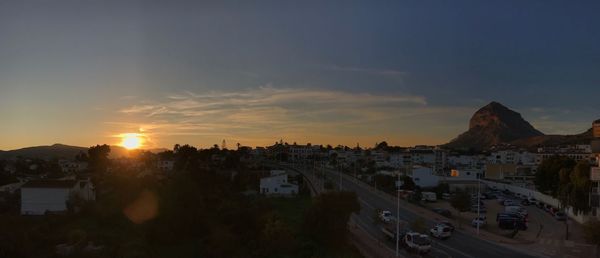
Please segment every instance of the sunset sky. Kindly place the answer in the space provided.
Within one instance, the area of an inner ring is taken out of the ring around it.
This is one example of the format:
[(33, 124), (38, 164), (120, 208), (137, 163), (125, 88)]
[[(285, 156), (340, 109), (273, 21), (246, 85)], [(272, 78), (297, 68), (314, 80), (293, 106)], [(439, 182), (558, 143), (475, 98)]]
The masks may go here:
[(282, 1), (190, 1), (2, 0), (0, 7), (0, 150), (57, 143), (86, 146), (102, 143), (117, 144), (121, 135), (134, 132), (145, 136), (145, 147), (172, 147), (176, 142), (208, 147), (225, 139), (229, 145), (268, 145), (280, 139), (289, 142), (371, 146), (382, 139), (397, 145), (442, 144), (467, 129), (469, 117), (479, 108), (494, 99), (519, 112), (538, 129), (547, 134), (579, 133), (589, 128), (593, 120), (600, 118), (600, 1)]

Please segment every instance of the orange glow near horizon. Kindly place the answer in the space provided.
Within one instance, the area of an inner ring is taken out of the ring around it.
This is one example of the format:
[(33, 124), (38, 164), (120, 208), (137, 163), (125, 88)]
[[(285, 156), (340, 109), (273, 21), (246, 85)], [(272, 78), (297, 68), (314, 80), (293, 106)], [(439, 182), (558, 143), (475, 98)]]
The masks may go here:
[(143, 146), (143, 135), (138, 133), (126, 133), (121, 135), (120, 134), (121, 140), (121, 141), (120, 145), (125, 148), (129, 150), (137, 149)]

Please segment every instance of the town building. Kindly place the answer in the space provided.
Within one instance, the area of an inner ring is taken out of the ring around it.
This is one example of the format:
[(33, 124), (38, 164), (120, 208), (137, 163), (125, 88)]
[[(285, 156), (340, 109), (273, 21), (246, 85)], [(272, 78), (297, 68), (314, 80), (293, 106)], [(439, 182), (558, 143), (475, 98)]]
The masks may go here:
[(67, 211), (71, 202), (75, 201), (74, 197), (84, 201), (88, 201), (95, 200), (95, 194), (93, 184), (88, 180), (33, 180), (26, 183), (21, 186), (21, 215), (43, 215), (47, 213), (63, 213)]
[(541, 164), (544, 160), (554, 156), (561, 156), (568, 157), (578, 162), (584, 160), (590, 161), (591, 163), (594, 162), (594, 156), (592, 153), (592, 145), (571, 145), (569, 146), (543, 147), (539, 148), (538, 147), (536, 159), (536, 164)]
[(298, 194), (298, 185), (295, 185), (288, 182), (288, 175), (286, 171), (282, 170), (271, 170), (269, 176), (260, 179), (260, 193), (266, 195), (278, 195), (278, 196), (282, 195), (286, 196)]
[(429, 167), (421, 166), (415, 165), (417, 166), (413, 166), (411, 170), (407, 171), (407, 176), (411, 177), (411, 178), (416, 185), (422, 188), (426, 188), (435, 187), (439, 184), (440, 180), (440, 176), (436, 175), (433, 169)]

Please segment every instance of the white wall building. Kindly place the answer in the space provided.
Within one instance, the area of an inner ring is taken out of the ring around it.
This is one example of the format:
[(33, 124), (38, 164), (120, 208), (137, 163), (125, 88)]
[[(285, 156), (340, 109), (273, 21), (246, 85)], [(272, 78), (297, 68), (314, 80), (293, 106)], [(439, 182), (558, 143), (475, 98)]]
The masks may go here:
[(260, 183), (260, 193), (266, 195), (294, 195), (298, 193), (298, 186), (288, 182), (288, 174), (283, 170), (272, 170), (269, 177), (261, 178)]
[(441, 177), (437, 176), (432, 168), (421, 166), (412, 166), (412, 170), (408, 171), (407, 176), (411, 177), (415, 184), (416, 185), (422, 187), (422, 188), (435, 187), (439, 184), (440, 178)]
[(43, 215), (47, 212), (66, 212), (68, 208), (68, 202), (72, 196), (76, 195), (86, 201), (95, 200), (95, 196), (94, 189), (90, 181), (86, 180), (82, 180), (78, 181), (74, 180), (36, 180), (25, 183), (21, 188), (21, 215)]

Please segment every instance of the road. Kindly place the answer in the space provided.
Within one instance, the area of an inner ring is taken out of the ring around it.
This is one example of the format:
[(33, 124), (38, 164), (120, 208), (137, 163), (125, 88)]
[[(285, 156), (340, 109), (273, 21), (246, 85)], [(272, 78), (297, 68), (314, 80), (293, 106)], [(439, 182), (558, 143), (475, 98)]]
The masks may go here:
[[(495, 243), (480, 239), (467, 233), (456, 231), (451, 238), (444, 240), (440, 240), (434, 239), (432, 251), (429, 255), (431, 257), (454, 257), (477, 258), (503, 258), (508, 257), (512, 258), (529, 257), (534, 257)], [(348, 191), (352, 191), (356, 193), (361, 204), (361, 210), (359, 214), (355, 214), (354, 217), (361, 227), (373, 236), (379, 239), (384, 239), (379, 229), (380, 225), (374, 222), (375, 209), (382, 209), (391, 211), (396, 217), (396, 200), (388, 196), (380, 194), (368, 186), (347, 175), (341, 176), (342, 184), (342, 189)], [(401, 206), (400, 211), (400, 219), (409, 223), (420, 216), (408, 209)], [(329, 170), (325, 170), (332, 182), (339, 185), (340, 177), (339, 173)], [(312, 171), (305, 169), (295, 169), (297, 170), (312, 178)], [(390, 248), (395, 249), (395, 243), (387, 241)], [(426, 221), (428, 225), (433, 224), (433, 221)], [(404, 251), (402, 255), (407, 255)]]

